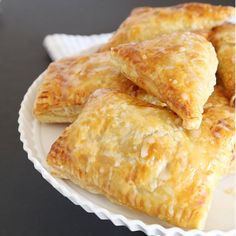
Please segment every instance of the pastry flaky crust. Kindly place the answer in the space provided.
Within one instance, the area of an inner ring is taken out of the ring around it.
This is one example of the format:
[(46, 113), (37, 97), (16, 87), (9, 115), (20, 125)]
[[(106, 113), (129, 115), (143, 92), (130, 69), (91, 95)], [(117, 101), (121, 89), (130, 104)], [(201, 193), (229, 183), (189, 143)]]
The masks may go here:
[(235, 96), (235, 25), (230, 23), (226, 23), (218, 27), (214, 28), (210, 36), (210, 40), (213, 44), (216, 50), (219, 63), (217, 74), (218, 77), (224, 85), (225, 91), (226, 96), (230, 99)]
[(120, 45), (111, 49), (113, 63), (117, 66), (126, 77), (149, 93), (154, 95), (162, 102), (167, 104), (169, 108), (178, 114), (183, 120), (183, 126), (187, 129), (195, 129), (199, 128), (202, 118), (203, 107), (209, 97), (213, 91), (216, 81), (215, 74), (218, 62), (215, 51), (211, 43), (207, 41), (204, 37), (188, 32), (182, 33), (174, 33), (161, 36), (153, 40), (145, 41), (138, 43), (132, 43)]
[(197, 3), (187, 3), (169, 7), (155, 8), (147, 7), (143, 7), (135, 9), (132, 11), (130, 16), (125, 20), (114, 34), (107, 44), (106, 44), (99, 50), (102, 51), (108, 50), (112, 47), (114, 47), (120, 44), (131, 42), (138, 42), (146, 40), (152, 39), (161, 34), (171, 33), (178, 31), (199, 31), (209, 29), (219, 25), (230, 17), (234, 15), (234, 8), (229, 6), (216, 6), (207, 4)]
[(198, 131), (188, 131), (182, 128), (180, 118), (168, 109), (149, 104), (128, 95), (105, 89), (101, 89), (92, 94), (75, 122), (69, 126), (52, 146), (47, 158), (48, 164), (54, 168), (62, 177), (67, 178), (89, 191), (102, 194), (111, 200), (125, 206), (142, 211), (150, 215), (155, 216), (172, 224), (188, 228), (201, 228), (204, 224), (210, 203), (213, 190), (218, 180), (228, 166), (232, 156), (232, 133), (234, 133), (233, 120), (233, 113), (227, 103), (227, 109), (223, 98), (218, 90), (213, 94), (208, 103), (201, 127)]
[(123, 76), (118, 69), (113, 66), (110, 60), (110, 52), (106, 52), (102, 53), (96, 53), (89, 55), (73, 57), (64, 59), (51, 63), (43, 76), (43, 80), (38, 92), (35, 102), (33, 112), (35, 116), (39, 121), (53, 123), (73, 122), (77, 117), (83, 105), (87, 100), (88, 96), (98, 88), (114, 88), (123, 92), (130, 94), (136, 89), (134, 84)]
[[(225, 175), (227, 175), (235, 173), (235, 145), (236, 147), (235, 138), (235, 109), (231, 106), (229, 104), (228, 100), (225, 96), (225, 91), (221, 86), (217, 85), (215, 88), (213, 93), (208, 100), (204, 107), (203, 121), (199, 130), (188, 131), (191, 133), (191, 136), (196, 138), (194, 142), (198, 142), (199, 140), (199, 145), (205, 145), (206, 150), (213, 153), (214, 149), (218, 152), (218, 156), (224, 155), (230, 159), (230, 164), (225, 171)], [(215, 139), (215, 147), (213, 145), (211, 151), (210, 148), (206, 142), (214, 142)], [(206, 157), (208, 154), (206, 152)]]

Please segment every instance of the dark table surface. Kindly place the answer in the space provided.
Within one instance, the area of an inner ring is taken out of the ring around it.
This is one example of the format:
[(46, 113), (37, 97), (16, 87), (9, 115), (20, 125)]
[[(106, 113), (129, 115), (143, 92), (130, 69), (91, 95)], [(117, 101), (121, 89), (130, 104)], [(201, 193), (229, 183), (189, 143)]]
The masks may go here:
[[(23, 151), (22, 144), (19, 139), (17, 119), (21, 101), (27, 89), (33, 81), (49, 64), (50, 59), (42, 46), (42, 41), (45, 35), (55, 33), (80, 34), (89, 34), (109, 32), (114, 31), (120, 23), (128, 14), (133, 7), (148, 5), (153, 6), (162, 6), (176, 4), (182, 1), (169, 0), (165, 1), (123, 0), (54, 0), (3, 0), (1, 4), (0, 21), (0, 113), (1, 120), (0, 125), (0, 152), (0, 236), (11, 236), (58, 235), (143, 235), (142, 231), (133, 233), (124, 227), (116, 227), (109, 221), (102, 221), (92, 214), (88, 214), (80, 207), (75, 205), (49, 185), (34, 168), (32, 164), (27, 158), (27, 154)], [(234, 0), (215, 1), (206, 1), (217, 4), (234, 5)]]

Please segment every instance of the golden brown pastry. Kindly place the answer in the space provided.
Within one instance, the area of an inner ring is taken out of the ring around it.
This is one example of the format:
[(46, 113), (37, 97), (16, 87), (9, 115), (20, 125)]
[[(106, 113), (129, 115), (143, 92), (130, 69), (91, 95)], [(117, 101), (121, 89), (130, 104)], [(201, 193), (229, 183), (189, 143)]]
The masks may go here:
[(200, 35), (208, 40), (209, 36), (211, 33), (211, 28), (210, 30), (208, 29), (204, 29), (202, 30), (190, 31), (193, 33)]
[(227, 23), (215, 28), (214, 28), (211, 34), (210, 39), (210, 40), (213, 44), (216, 50), (218, 59), (219, 60), (219, 64), (217, 72), (218, 77), (221, 81), (223, 84), (225, 89), (225, 93), (228, 98), (234, 100), (235, 92), (235, 25), (230, 23)]
[(234, 8), (229, 6), (216, 6), (207, 4), (199, 3), (187, 3), (169, 7), (152, 8), (150, 7), (143, 7), (135, 9), (132, 11), (130, 16), (125, 20), (114, 34), (107, 44), (106, 44), (99, 50), (102, 51), (108, 50), (112, 47), (114, 47), (120, 44), (131, 42), (138, 42), (146, 40), (152, 39), (159, 35), (179, 31), (196, 31), (210, 29), (215, 26), (219, 25), (230, 17), (234, 15)]
[[(233, 142), (235, 146), (235, 133), (233, 128), (235, 125), (235, 115), (234, 110), (229, 104), (227, 99), (224, 94), (224, 89), (220, 86), (215, 86), (213, 94), (209, 98), (207, 102), (204, 107), (204, 111), (203, 118), (201, 125), (199, 129), (190, 131), (185, 131), (190, 135), (192, 140), (200, 145), (206, 145), (206, 150), (208, 144), (206, 142), (211, 142), (216, 138), (218, 138), (217, 145), (221, 145), (220, 146), (219, 150), (222, 150), (222, 155), (227, 155), (231, 161), (230, 162), (229, 168), (226, 168), (225, 175), (230, 175), (235, 173), (235, 147), (232, 148), (231, 142)], [(141, 100), (146, 102), (157, 106), (166, 107), (166, 104), (162, 103), (156, 99), (156, 97), (146, 93), (144, 90), (140, 89), (136, 91), (136, 97)], [(182, 123), (180, 118), (175, 120), (178, 123)], [(215, 147), (213, 146), (212, 152)], [(227, 132), (223, 131), (227, 130)]]
[(43, 80), (38, 92), (35, 102), (33, 111), (36, 118), (42, 122), (52, 122), (61, 123), (74, 121), (79, 113), (83, 105), (87, 100), (88, 96), (94, 91), (99, 88), (111, 88), (132, 94), (133, 90), (137, 89), (131, 81), (127, 80), (124, 76), (120, 74), (119, 70), (114, 67), (110, 61), (110, 52), (105, 52), (103, 53), (96, 53), (89, 55), (67, 58), (51, 63), (43, 76)]
[(161, 36), (153, 40), (145, 41), (138, 43), (133, 43), (120, 45), (112, 49), (113, 62), (121, 71), (125, 76), (147, 92), (154, 95), (162, 102), (167, 104), (169, 108), (178, 114), (183, 120), (183, 126), (187, 129), (195, 129), (199, 128), (202, 118), (203, 107), (209, 97), (213, 91), (216, 81), (215, 74), (218, 62), (215, 51), (211, 43), (201, 36), (190, 32), (174, 33)]
[(139, 210), (175, 225), (188, 228), (202, 228), (204, 224), (210, 204), (213, 190), (218, 180), (229, 165), (231, 158), (230, 154), (232, 149), (233, 143), (229, 141), (231, 134), (234, 130), (232, 120), (232, 115), (230, 111), (224, 111), (222, 102), (215, 104), (217, 93), (211, 98), (203, 120), (202, 128), (197, 132), (184, 130), (175, 114), (167, 109), (151, 105), (128, 95), (105, 89), (101, 89), (92, 94), (75, 122), (67, 128), (53, 145), (47, 157), (48, 164), (62, 177), (69, 179), (89, 191), (102, 194), (113, 201), (131, 208)]
[(230, 160), (230, 164), (225, 171), (225, 175), (229, 175), (235, 172), (235, 113), (234, 108), (230, 106), (227, 99), (224, 94), (224, 90), (221, 86), (216, 86), (213, 93), (209, 98), (207, 102), (204, 107), (204, 111), (203, 118), (200, 128), (197, 130), (185, 131), (191, 135), (190, 137), (193, 142), (197, 145), (204, 147), (206, 151), (206, 159), (208, 154), (208, 153), (212, 153), (217, 152), (216, 158), (220, 158), (220, 156), (226, 156)]

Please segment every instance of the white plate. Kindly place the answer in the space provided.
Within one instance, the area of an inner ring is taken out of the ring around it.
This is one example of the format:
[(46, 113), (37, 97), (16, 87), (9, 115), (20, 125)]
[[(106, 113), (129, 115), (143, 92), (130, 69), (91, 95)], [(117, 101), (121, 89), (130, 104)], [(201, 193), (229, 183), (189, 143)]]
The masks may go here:
[(45, 159), (51, 145), (57, 138), (66, 126), (64, 125), (49, 125), (39, 123), (32, 115), (32, 109), (37, 89), (42, 79), (42, 75), (34, 81), (34, 82), (28, 90), (23, 99), (19, 113), (19, 117), (18, 121), (19, 125), (20, 138), (23, 143), (24, 150), (28, 153), (28, 158), (33, 162), (35, 169), (37, 169), (47, 181), (63, 195), (70, 199), (74, 204), (79, 205), (88, 212), (93, 212), (101, 219), (109, 219), (116, 225), (124, 225), (133, 231), (140, 230), (144, 232), (148, 235), (192, 235), (235, 235), (236, 233), (234, 222), (235, 216), (235, 205), (234, 196), (226, 192), (234, 187), (234, 176), (230, 176), (223, 179), (216, 190), (214, 195), (212, 207), (211, 207), (207, 221), (205, 231), (193, 230), (187, 231), (177, 227), (171, 227), (157, 219), (135, 211), (130, 210), (112, 203), (102, 196), (89, 193), (69, 181), (62, 180), (51, 175), (49, 168), (46, 163)]

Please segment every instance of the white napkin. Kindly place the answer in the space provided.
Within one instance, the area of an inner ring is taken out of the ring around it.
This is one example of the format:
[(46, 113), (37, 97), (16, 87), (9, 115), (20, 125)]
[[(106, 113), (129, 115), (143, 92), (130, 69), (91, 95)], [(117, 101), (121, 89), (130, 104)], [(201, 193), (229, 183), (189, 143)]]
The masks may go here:
[[(44, 40), (43, 44), (48, 53), (52, 60), (56, 60), (61, 58), (75, 55), (81, 53), (81, 51), (85, 50), (92, 47), (102, 44), (108, 41), (108, 40), (112, 35), (112, 33), (106, 33), (104, 34), (97, 34), (87, 36), (77, 35), (55, 34), (51, 35), (47, 35)], [(236, 19), (234, 16), (227, 21), (234, 23), (235, 23)]]
[(82, 51), (87, 49), (98, 45), (107, 42), (110, 37), (111, 37), (112, 33), (108, 33), (104, 34), (94, 35), (87, 36), (77, 35), (55, 34), (46, 36), (43, 42), (43, 45), (47, 51), (52, 60), (56, 60), (65, 57), (76, 55)]

